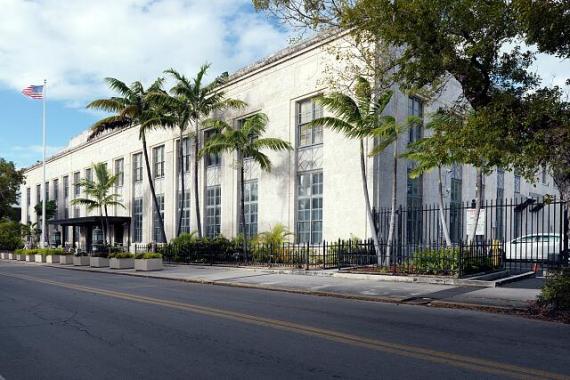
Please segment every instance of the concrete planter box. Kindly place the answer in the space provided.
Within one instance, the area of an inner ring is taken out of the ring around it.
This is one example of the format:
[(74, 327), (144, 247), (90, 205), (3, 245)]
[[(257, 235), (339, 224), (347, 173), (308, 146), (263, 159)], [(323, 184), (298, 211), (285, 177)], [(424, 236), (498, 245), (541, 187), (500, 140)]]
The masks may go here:
[(8, 255), (10, 254), (3, 252), (0, 253), (0, 258), (3, 259), (8, 259)]
[(73, 265), (76, 266), (89, 266), (90, 264), (90, 260), (89, 256), (73, 256)]
[(140, 271), (153, 271), (162, 270), (163, 268), (162, 258), (157, 258), (153, 259), (136, 259), (134, 260), (135, 266), (135, 270)]
[(26, 261), (26, 255), (24, 254), (20, 254), (15, 256), (17, 257), (16, 260), (21, 261)]
[(35, 262), (38, 263), (46, 263), (46, 255), (40, 255), (36, 254), (35, 257)]
[(134, 268), (135, 262), (134, 258), (121, 258), (119, 259), (115, 258), (111, 258), (109, 264), (110, 262), (110, 268), (113, 269), (130, 269)]
[(46, 258), (46, 263), (51, 263), (51, 264), (55, 263), (59, 263), (60, 259), (60, 256), (58, 255), (47, 255)]
[(89, 263), (90, 267), (100, 268), (105, 267), (109, 267), (109, 260), (108, 258), (98, 257), (90, 257), (89, 259)]
[(18, 260), (18, 256), (20, 256), (14, 253), (9, 253), (8, 255), (8, 259), (13, 260)]
[(35, 262), (35, 255), (25, 255), (25, 261), (28, 262)]
[(73, 255), (60, 255), (59, 258), (59, 263), (65, 265), (69, 265), (73, 264)]

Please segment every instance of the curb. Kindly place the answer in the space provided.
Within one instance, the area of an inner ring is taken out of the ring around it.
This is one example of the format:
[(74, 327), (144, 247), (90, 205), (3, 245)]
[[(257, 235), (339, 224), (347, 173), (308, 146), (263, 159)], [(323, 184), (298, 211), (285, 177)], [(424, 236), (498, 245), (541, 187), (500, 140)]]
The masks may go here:
[(57, 269), (85, 272), (138, 277), (151, 279), (175, 281), (195, 284), (212, 285), (228, 287), (261, 290), (286, 293), (353, 300), (401, 305), (431, 307), (489, 312), (493, 313), (523, 316), (526, 310), (512, 306), (501, 306), (459, 302), (432, 299), (428, 299), (424, 302), (418, 302), (416, 297), (399, 298), (395, 297), (371, 296), (322, 291), (317, 291), (294, 288), (287, 288), (250, 284), (237, 283), (220, 280), (188, 279), (151, 275), (133, 272), (109, 271), (94, 269), (87, 266), (59, 265), (39, 263), (17, 262), (20, 263), (30, 264)]

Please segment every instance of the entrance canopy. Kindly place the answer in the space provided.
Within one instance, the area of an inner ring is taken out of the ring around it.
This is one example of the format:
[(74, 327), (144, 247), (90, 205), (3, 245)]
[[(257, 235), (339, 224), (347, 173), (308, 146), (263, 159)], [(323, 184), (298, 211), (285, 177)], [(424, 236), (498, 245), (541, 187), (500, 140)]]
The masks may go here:
[[(98, 216), (88, 216), (86, 217), (82, 217), (63, 219), (52, 220), (48, 220), (48, 224), (61, 226), (65, 227), (70, 226), (98, 226), (105, 222), (105, 218)], [(108, 220), (110, 225), (130, 223), (132, 217), (110, 216), (109, 215)]]

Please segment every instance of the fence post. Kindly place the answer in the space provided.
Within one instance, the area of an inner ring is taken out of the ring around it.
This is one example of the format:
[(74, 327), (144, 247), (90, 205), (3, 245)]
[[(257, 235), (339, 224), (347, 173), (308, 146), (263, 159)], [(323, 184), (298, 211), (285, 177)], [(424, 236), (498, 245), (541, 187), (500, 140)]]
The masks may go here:
[(568, 237), (569, 239), (568, 232), (568, 209), (565, 204), (561, 207), (564, 207), (564, 249), (562, 253), (562, 266), (567, 267), (568, 265)]
[(336, 257), (337, 265), (339, 272), (341, 269), (341, 253), (342, 255), (341, 246), (341, 241), (339, 238), (337, 243), (336, 250)]
[(323, 269), (326, 269), (326, 242), (327, 241), (323, 240), (322, 252), (323, 262)]
[(310, 243), (311, 242), (307, 241), (306, 252), (305, 258), (306, 262), (306, 268), (304, 269), (309, 270), (309, 247)]

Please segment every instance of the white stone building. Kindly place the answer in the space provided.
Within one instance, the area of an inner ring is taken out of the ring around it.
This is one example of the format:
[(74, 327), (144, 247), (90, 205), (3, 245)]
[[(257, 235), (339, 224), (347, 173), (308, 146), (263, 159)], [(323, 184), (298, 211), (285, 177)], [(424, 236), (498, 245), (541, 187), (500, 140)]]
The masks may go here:
[[(240, 119), (262, 111), (269, 117), (267, 135), (290, 141), (295, 149), (289, 152), (268, 152), (274, 168), (270, 173), (262, 172), (253, 165), (248, 165), (246, 173), (246, 200), (248, 228), (252, 233), (264, 231), (279, 223), (285, 224), (295, 235), (296, 241), (314, 243), (353, 236), (364, 238), (370, 235), (362, 193), (358, 143), (330, 130), (308, 129), (303, 125), (323, 113), (313, 100), (315, 96), (326, 92), (323, 67), (331, 62), (331, 57), (324, 47), (331, 43), (330, 39), (319, 37), (283, 51), (230, 76), (228, 82), (221, 87), (229, 97), (243, 100), (249, 105), (245, 111), (223, 115), (226, 120), (238, 125)], [(121, 177), (117, 188), (125, 207), (109, 211), (114, 216), (112, 236), (116, 243), (146, 243), (160, 240), (141, 149), (137, 127), (132, 127), (87, 141), (86, 133), (72, 140), (68, 148), (49, 158), (47, 164), (48, 199), (57, 201), (58, 209), (56, 223), (50, 225), (50, 237), (65, 230), (64, 239), (68, 244), (74, 242), (87, 247), (96, 239), (93, 235), (94, 223), (84, 208), (70, 205), (70, 201), (81, 194), (78, 180), (92, 175), (90, 167), (97, 162), (104, 162)], [(234, 237), (239, 231), (239, 173), (236, 169), (234, 156), (225, 153), (222, 157), (208, 157), (202, 160), (199, 175), (201, 212), (203, 230), (208, 236), (220, 233), (227, 237)], [(164, 216), (166, 233), (169, 239), (175, 236), (178, 211), (176, 152), (178, 137), (176, 131), (163, 130), (150, 132), (147, 138), (155, 185)], [(496, 171), (485, 179), (485, 198), (555, 193), (551, 178), (547, 175), (535, 187), (509, 172), (498, 175)], [(398, 204), (405, 206), (411, 202), (435, 203), (437, 195), (435, 173), (428, 173), (418, 180), (407, 179), (407, 162), (400, 160), (398, 175)], [(378, 208), (387, 206), (390, 198), (391, 170), (390, 151), (367, 161), (367, 173), (374, 205)], [(399, 92), (395, 93), (388, 110), (402, 121), (409, 113), (426, 117), (447, 101), (453, 100), (457, 93), (457, 86), (452, 86), (438, 101), (428, 104)], [(22, 223), (37, 222), (34, 206), (39, 203), (42, 178), (42, 166), (37, 164), (26, 169), (26, 184), (22, 186)], [(473, 168), (466, 167), (446, 173), (447, 201), (465, 202), (475, 197), (475, 177)], [(183, 230), (195, 230), (196, 220), (193, 198), (193, 175), (187, 170), (185, 184), (188, 198), (184, 207)], [(417, 130), (400, 138), (400, 152), (411, 138), (417, 138)], [(191, 161), (193, 149), (188, 149), (184, 159)], [(371, 149), (373, 144), (369, 141), (366, 148)]]

